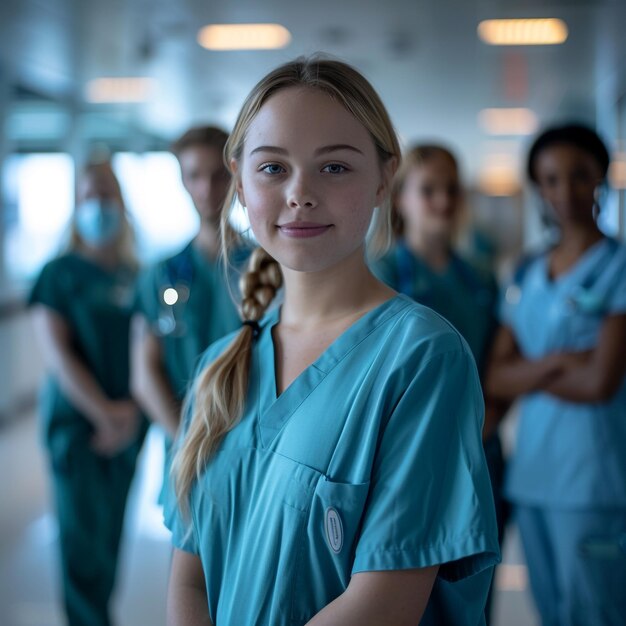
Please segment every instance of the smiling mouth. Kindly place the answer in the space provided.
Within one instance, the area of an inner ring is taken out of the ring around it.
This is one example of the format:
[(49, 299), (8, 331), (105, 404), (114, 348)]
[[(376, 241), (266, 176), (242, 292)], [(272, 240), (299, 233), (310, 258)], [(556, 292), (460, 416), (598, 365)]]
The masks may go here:
[(328, 231), (334, 225), (330, 224), (323, 224), (308, 222), (292, 222), (277, 226), (280, 232), (287, 237), (296, 238), (307, 238), (321, 235)]

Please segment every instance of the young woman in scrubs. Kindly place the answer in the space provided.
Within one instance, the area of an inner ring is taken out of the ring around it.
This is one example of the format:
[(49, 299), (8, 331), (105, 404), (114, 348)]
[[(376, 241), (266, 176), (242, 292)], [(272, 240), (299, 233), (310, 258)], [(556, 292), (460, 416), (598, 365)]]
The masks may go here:
[[(455, 252), (454, 243), (462, 211), (463, 196), (456, 157), (447, 149), (438, 145), (418, 145), (407, 151), (394, 181), (392, 195), (392, 219), (397, 240), (391, 251), (373, 264), (372, 269), (377, 276), (392, 288), (435, 310), (450, 322), (466, 340), (476, 361), (481, 379), (484, 374), (487, 356), (496, 330), (498, 291), (493, 275), (476, 267)], [(504, 465), (501, 445), (496, 426), (502, 407), (492, 401), (488, 401), (483, 442), (493, 489), (500, 541), (504, 530), (505, 504), (501, 496)]]
[(488, 392), (507, 400), (521, 398), (520, 421), (515, 450), (505, 484), (506, 495), (513, 502), (528, 565), (532, 592), (544, 625), (623, 625), (626, 613), (626, 370), (626, 248), (600, 231), (596, 219), (609, 164), (609, 153), (596, 133), (586, 127), (571, 125), (549, 129), (535, 140), (528, 158), (528, 175), (540, 193), (551, 221), (557, 223), (560, 235), (555, 245), (544, 253), (522, 261), (506, 294), (502, 313), (503, 323), (498, 335), (487, 381)]
[(227, 282), (223, 264), (219, 261), (220, 241), (219, 227), (221, 211), (231, 175), (223, 162), (223, 151), (228, 135), (221, 129), (209, 126), (189, 128), (171, 147), (179, 162), (183, 186), (190, 196), (200, 219), (200, 227), (196, 236), (180, 251), (143, 272), (139, 277), (133, 322), (132, 392), (152, 421), (164, 428), (167, 470), (171, 445), (178, 428), (183, 400), (199, 357), (210, 344), (239, 327), (240, 319)]
[[(366, 235), (371, 226), (371, 249), (384, 250), (389, 241), (389, 189), (401, 152), (384, 104), (368, 82), (353, 68), (337, 61), (313, 59), (291, 62), (274, 70), (258, 83), (244, 104), (224, 152), (234, 178), (225, 206), (230, 207), (235, 194), (246, 208), (258, 244), (241, 282), (243, 325), (238, 332), (214, 344), (205, 353), (189, 400), (172, 470), (179, 506), (165, 514), (175, 543), (168, 600), (168, 624), (331, 625), (480, 624), (498, 547), (494, 509), (481, 440), (483, 402), (473, 357), (459, 334), (439, 315), (390, 289), (371, 274), (365, 262)], [(432, 614), (428, 603), (433, 587), (447, 587), (451, 596), (444, 615)], [(281, 285), (285, 287), (282, 306), (265, 313)]]
[(129, 328), (136, 272), (131, 233), (117, 179), (108, 163), (87, 166), (78, 180), (76, 209), (72, 220), (69, 250), (45, 266), (35, 284), (30, 297), (36, 328), (48, 370), (48, 377), (41, 399), (44, 440), (49, 453), (56, 510), (59, 526), (64, 600), (68, 623), (72, 626), (105, 626), (110, 624), (109, 601), (114, 585), (127, 496), (145, 431), (145, 422), (129, 392)]

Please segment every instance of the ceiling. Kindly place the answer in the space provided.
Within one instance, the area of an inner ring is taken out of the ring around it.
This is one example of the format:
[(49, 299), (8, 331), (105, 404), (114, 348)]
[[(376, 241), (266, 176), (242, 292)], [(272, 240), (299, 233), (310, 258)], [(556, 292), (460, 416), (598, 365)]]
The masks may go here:
[[(16, 144), (36, 137), (79, 135), (125, 142), (131, 149), (145, 145), (146, 135), (168, 141), (192, 123), (211, 122), (230, 127), (248, 90), (269, 69), (298, 55), (324, 51), (358, 66), (380, 92), (405, 143), (425, 139), (444, 141), (460, 154), (464, 171), (472, 180), (493, 154), (507, 154), (517, 160), (527, 145), (525, 137), (489, 137), (476, 120), (480, 110), (487, 107), (530, 107), (543, 123), (571, 117), (595, 123), (601, 94), (626, 92), (626, 0), (430, 0), (319, 0), (315, 2), (295, 0), (187, 0), (176, 2), (169, 0), (2, 0), (0, 11), (0, 70), (3, 82), (0, 98), (6, 105), (7, 134)], [(196, 44), (197, 30), (208, 23), (278, 22), (292, 33), (291, 45), (278, 51), (210, 52)], [(482, 19), (508, 17), (559, 17), (567, 23), (570, 36), (563, 46), (493, 47), (480, 42), (475, 31)], [(88, 104), (84, 97), (86, 81), (103, 76), (148, 76), (156, 79), (156, 91), (147, 103), (118, 105)]]

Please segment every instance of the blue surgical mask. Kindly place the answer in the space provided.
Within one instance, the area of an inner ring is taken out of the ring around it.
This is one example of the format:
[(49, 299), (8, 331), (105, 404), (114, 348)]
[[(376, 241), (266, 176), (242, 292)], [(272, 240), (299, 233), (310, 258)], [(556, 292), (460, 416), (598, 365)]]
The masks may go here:
[(76, 230), (86, 244), (96, 246), (105, 245), (113, 241), (120, 232), (122, 225), (122, 218), (119, 205), (113, 201), (94, 198), (86, 200), (76, 208), (74, 219)]

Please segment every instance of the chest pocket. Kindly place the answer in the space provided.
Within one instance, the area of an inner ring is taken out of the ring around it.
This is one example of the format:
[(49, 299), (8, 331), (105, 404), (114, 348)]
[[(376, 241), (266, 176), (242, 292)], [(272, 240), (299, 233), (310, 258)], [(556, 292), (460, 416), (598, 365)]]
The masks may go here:
[(291, 624), (304, 624), (325, 606), (345, 591), (350, 580), (355, 550), (360, 530), (361, 522), (369, 490), (369, 482), (356, 484), (333, 482), (325, 476), (321, 476), (314, 491), (305, 527), (301, 550), (305, 553), (298, 559)]

